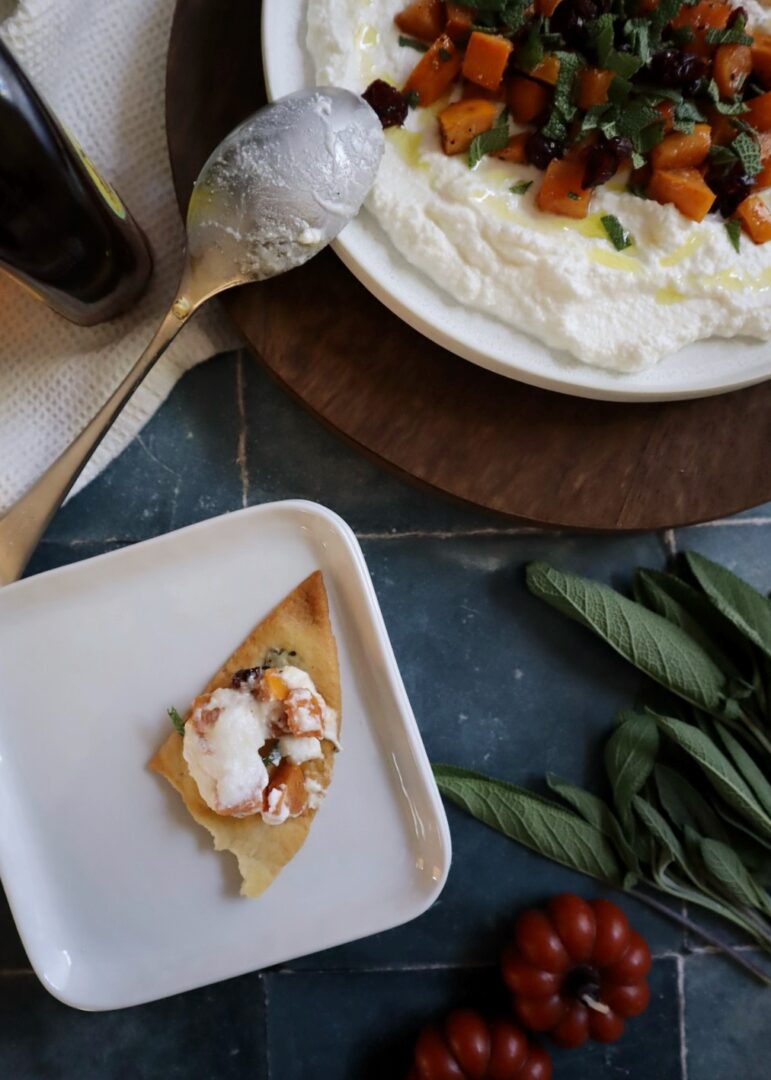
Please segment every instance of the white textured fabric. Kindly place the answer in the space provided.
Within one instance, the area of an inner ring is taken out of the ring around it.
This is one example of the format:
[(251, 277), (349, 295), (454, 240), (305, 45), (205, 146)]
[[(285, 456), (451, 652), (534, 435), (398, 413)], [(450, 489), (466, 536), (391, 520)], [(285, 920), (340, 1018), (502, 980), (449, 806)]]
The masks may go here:
[[(181, 266), (183, 232), (173, 191), (165, 138), (164, 109), (165, 60), (174, 0), (0, 0), (1, 34), (48, 103), (78, 139), (99, 170), (114, 184), (150, 240), (156, 264), (149, 290), (132, 312), (95, 328), (78, 328), (55, 315), (0, 274), (0, 508), (5, 508), (38, 477), (103, 402), (147, 344), (174, 293)], [(167, 395), (177, 378), (193, 364), (239, 341), (215, 303), (190, 323), (130, 402), (83, 475), (79, 487), (89, 480), (127, 444)]]

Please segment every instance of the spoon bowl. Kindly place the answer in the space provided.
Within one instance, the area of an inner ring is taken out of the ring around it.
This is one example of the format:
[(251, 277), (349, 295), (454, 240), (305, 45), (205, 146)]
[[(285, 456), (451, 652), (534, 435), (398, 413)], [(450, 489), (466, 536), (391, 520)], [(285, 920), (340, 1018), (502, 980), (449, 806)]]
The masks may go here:
[(52, 517), (122, 408), (189, 318), (210, 298), (237, 285), (264, 280), (301, 265), (324, 248), (359, 210), (374, 181), (384, 150), (383, 130), (375, 113), (361, 98), (344, 89), (324, 87), (296, 92), (259, 110), (230, 133), (211, 154), (194, 185), (187, 216), (187, 254), (178, 292), (149, 346), (100, 410), (33, 487), (0, 519), (0, 586), (18, 580)]
[(296, 92), (255, 113), (226, 137), (205, 163), (194, 186), (187, 214), (188, 257), (198, 292), (226, 289), (242, 283), (264, 280), (301, 265), (325, 247), (358, 212), (374, 180), (384, 150), (383, 130), (375, 113), (360, 97), (338, 87)]

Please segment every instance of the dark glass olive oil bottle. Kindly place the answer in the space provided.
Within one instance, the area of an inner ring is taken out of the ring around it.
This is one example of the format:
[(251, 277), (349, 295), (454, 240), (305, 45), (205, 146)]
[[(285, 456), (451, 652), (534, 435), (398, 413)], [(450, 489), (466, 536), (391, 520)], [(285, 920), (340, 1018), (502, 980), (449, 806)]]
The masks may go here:
[(51, 113), (7, 47), (0, 40), (0, 270), (4, 270), (61, 315), (78, 324), (91, 325), (107, 320), (127, 309), (143, 293), (152, 269), (152, 260), (146, 240), (116, 192), (97, 172), (75, 139)]

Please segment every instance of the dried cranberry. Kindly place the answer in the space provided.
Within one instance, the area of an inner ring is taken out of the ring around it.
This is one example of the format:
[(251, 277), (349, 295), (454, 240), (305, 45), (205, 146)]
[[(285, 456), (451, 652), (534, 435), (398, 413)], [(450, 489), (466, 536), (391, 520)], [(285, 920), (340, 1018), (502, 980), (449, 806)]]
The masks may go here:
[(594, 188), (608, 181), (617, 171), (622, 161), (631, 156), (632, 148), (630, 140), (625, 137), (616, 137), (610, 140), (602, 139), (587, 150), (583, 183), (583, 188)]
[(655, 54), (649, 63), (646, 74), (655, 84), (665, 88), (671, 88), (684, 90), (693, 89), (699, 81), (707, 75), (710, 63), (709, 59), (674, 49), (667, 49)]
[(525, 145), (525, 154), (529, 163), (541, 169), (546, 169), (548, 165), (553, 159), (562, 157), (564, 150), (564, 146), (556, 140), (546, 136), (539, 130), (531, 134)]
[(241, 669), (232, 676), (231, 685), (232, 689), (241, 689), (245, 687), (252, 689), (261, 676), (263, 669), (262, 667), (253, 667), (255, 668)]
[(597, 18), (600, 13), (599, 6), (594, 0), (561, 0), (550, 20), (550, 29), (562, 35), (564, 40), (567, 45), (577, 49), (583, 49), (588, 43), (588, 34), (587, 25)]
[(402, 125), (408, 114), (408, 105), (404, 96), (399, 90), (383, 80), (376, 80), (371, 83), (362, 96), (378, 116), (383, 128)]
[(710, 168), (705, 177), (705, 181), (709, 187), (716, 195), (716, 201), (712, 209), (720, 212), (726, 218), (731, 216), (743, 200), (750, 194), (752, 187), (752, 180), (742, 172), (741, 165), (737, 163), (737, 167), (726, 173), (720, 169)]

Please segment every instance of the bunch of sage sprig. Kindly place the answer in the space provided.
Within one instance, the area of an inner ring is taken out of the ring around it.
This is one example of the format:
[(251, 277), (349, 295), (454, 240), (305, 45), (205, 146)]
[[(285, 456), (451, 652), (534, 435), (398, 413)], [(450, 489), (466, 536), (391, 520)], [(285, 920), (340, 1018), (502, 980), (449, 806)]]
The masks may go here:
[(716, 939), (707, 929), (650, 896), (650, 888), (714, 913), (741, 929), (756, 945), (771, 953), (771, 827), (771, 601), (734, 574), (696, 553), (686, 553), (674, 573), (640, 569), (634, 574), (632, 601), (607, 586), (535, 562), (527, 568), (529, 591), (590, 629), (649, 678), (639, 706), (618, 713), (603, 756), (612, 802), (549, 774), (547, 786), (569, 806), (509, 783), (450, 765), (434, 766), (440, 791), (484, 823), (557, 862), (631, 893), (727, 952), (762, 981), (771, 981), (749, 958)]

